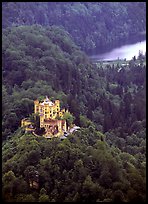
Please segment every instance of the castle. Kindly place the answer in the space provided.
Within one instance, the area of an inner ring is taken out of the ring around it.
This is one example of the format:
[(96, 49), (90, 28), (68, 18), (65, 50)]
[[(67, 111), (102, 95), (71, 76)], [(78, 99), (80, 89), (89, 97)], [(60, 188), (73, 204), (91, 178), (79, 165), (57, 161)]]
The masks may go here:
[[(37, 100), (34, 101), (34, 112), (35, 114), (38, 113), (40, 118), (40, 128), (45, 128), (45, 135), (43, 136), (48, 137), (59, 136), (63, 134), (67, 131), (66, 119), (65, 121), (63, 118), (63, 116), (65, 112), (69, 112), (64, 109), (60, 110), (60, 102), (59, 100), (55, 100), (55, 102), (50, 101), (47, 95), (43, 102), (40, 102)], [(30, 121), (26, 118), (21, 120), (21, 127), (25, 127), (25, 130), (28, 131), (34, 131), (31, 121)]]

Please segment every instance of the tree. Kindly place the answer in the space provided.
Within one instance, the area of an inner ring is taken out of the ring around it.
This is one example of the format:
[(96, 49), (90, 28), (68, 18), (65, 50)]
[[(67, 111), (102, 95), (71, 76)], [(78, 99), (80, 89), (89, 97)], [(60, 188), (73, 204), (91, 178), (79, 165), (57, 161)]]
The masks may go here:
[(3, 185), (3, 190), (2, 188), (3, 192), (3, 198), (4, 200), (9, 202), (13, 201), (13, 185), (16, 180), (16, 178), (13, 172), (14, 171), (10, 171), (4, 174), (2, 179)]
[(43, 187), (40, 191), (39, 198), (39, 202), (50, 202), (49, 195), (48, 197), (47, 192)]
[[(38, 189), (38, 184), (39, 180), (38, 182), (39, 174), (35, 167), (33, 166), (29, 166), (25, 169), (24, 173), (27, 181), (30, 187), (30, 188), (34, 188)], [(36, 182), (35, 186), (34, 187), (34, 182)]]
[(45, 194), (41, 195), (40, 194), (39, 201), (40, 202), (50, 202), (49, 196)]
[(66, 120), (66, 121), (69, 127), (70, 126), (72, 125), (75, 118), (70, 112), (65, 112), (63, 116), (63, 119)]
[(92, 181), (92, 179), (90, 175), (88, 175), (83, 183), (82, 190), (82, 200), (84, 201), (88, 201), (95, 202), (98, 196), (98, 192), (99, 194), (100, 192), (99, 193), (100, 189), (98, 185)]
[(44, 127), (40, 128), (40, 117), (38, 113), (34, 114), (36, 113), (33, 113), (29, 115), (29, 118), (33, 125), (35, 129), (35, 133), (39, 135), (41, 135), (45, 134), (45, 128)]
[(27, 194), (28, 192), (28, 185), (26, 181), (25, 181), (23, 177), (21, 178), (16, 178), (16, 179), (13, 184), (13, 194), (14, 196), (20, 194), (24, 194), (22, 193)]
[(5, 173), (2, 180), (4, 185), (8, 185), (13, 183), (14, 182), (16, 178), (13, 172), (14, 171), (10, 171), (6, 173)]
[(116, 190), (113, 195), (113, 201), (116, 202), (125, 202), (125, 200), (123, 192), (120, 190)]
[(80, 126), (85, 128), (90, 126), (94, 126), (94, 125), (91, 120), (89, 120), (86, 116), (82, 115), (80, 115)]
[(35, 150), (33, 150), (29, 152), (28, 157), (28, 162), (30, 165), (34, 165), (38, 163), (40, 159), (41, 155), (39, 150), (37, 149)]
[(107, 187), (111, 186), (112, 181), (112, 177), (110, 173), (107, 171), (103, 171), (100, 176), (100, 184), (106, 188), (109, 188)]
[(32, 194), (19, 194), (16, 196), (16, 200), (14, 201), (19, 202), (35, 202), (36, 200)]

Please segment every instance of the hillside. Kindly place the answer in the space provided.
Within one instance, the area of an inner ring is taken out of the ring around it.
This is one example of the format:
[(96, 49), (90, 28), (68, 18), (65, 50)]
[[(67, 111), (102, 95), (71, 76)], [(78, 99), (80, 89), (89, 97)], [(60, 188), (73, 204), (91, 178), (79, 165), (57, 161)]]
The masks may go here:
[[(107, 65), (107, 68), (97, 67), (90, 63), (88, 58), (73, 42), (65, 31), (57, 27), (53, 26), (46, 29), (40, 26), (20, 26), (20, 27), (4, 30), (3, 35), (3, 91), (3, 133), (4, 139), (12, 132), (16, 130), (20, 123), (20, 120), (33, 112), (33, 100), (39, 97), (49, 95), (54, 99), (59, 98), (63, 102), (62, 106), (68, 108), (75, 115), (77, 124), (80, 125), (81, 114), (86, 116), (95, 123), (97, 129), (105, 132), (122, 127), (120, 134), (132, 134), (134, 129), (132, 127), (136, 122), (140, 123), (139, 131), (143, 130), (145, 126), (145, 66), (142, 62), (143, 59), (141, 57), (141, 65), (137, 65), (132, 59), (128, 67), (124, 67), (114, 64), (111, 66)], [(121, 116), (117, 118), (118, 114)]]
[[(8, 135), (8, 125), (11, 130), (15, 130), (21, 119), (31, 112), (33, 109), (33, 100), (42, 95), (44, 96), (50, 94), (51, 97), (58, 97), (65, 101), (65, 106), (71, 105), (67, 103), (77, 103), (74, 101), (72, 102), (71, 95), (73, 100), (77, 94), (81, 94), (83, 90), (80, 88), (86, 86), (85, 80), (89, 78), (89, 75), (92, 71), (92, 66), (86, 56), (73, 42), (65, 31), (57, 27), (50, 27), (46, 29), (40, 26), (20, 26), (20, 27), (4, 30), (3, 35), (3, 66), (3, 126)], [(78, 108), (73, 106), (73, 110)], [(69, 96), (69, 99), (65, 96)]]
[(83, 128), (77, 132), (71, 135), (66, 139), (62, 141), (56, 138), (51, 140), (48, 140), (42, 137), (36, 137), (30, 134), (23, 134), (20, 128), (13, 137), (4, 145), (2, 150), (3, 154), (2, 160), (3, 164), (3, 176), (2, 180), (3, 184), (3, 199), (8, 202), (68, 202), (88, 201), (92, 202), (99, 201), (107, 202), (114, 201), (118, 202), (122, 201), (127, 202), (131, 201), (136, 202), (145, 201), (145, 162), (140, 163), (132, 155), (125, 153), (114, 147), (109, 147), (105, 141), (103, 141), (105, 137), (102, 133), (95, 131), (93, 127)]
[[(105, 131), (121, 126), (122, 121), (125, 121), (125, 131), (131, 127), (131, 122), (140, 121), (145, 120), (145, 106), (143, 106), (145, 102), (145, 65), (141, 64), (140, 66), (131, 61), (129, 68), (121, 67), (122, 68), (120, 72), (118, 71), (119, 65), (107, 66), (107, 69), (98, 68), (90, 63), (88, 58), (73, 42), (67, 33), (62, 29), (53, 26), (46, 29), (40, 26), (23, 26), (15, 28), (3, 30), (3, 65), (3, 120), (4, 130), (8, 133), (6, 130), (9, 124), (10, 130), (14, 130), (18, 127), (19, 121), (33, 110), (33, 100), (42, 95), (44, 96), (49, 94), (53, 97), (59, 97), (64, 102), (63, 106), (69, 107), (71, 112), (75, 114), (77, 123), (80, 123), (80, 114), (84, 114), (90, 119), (96, 123), (98, 129)], [(117, 121), (116, 115), (121, 111), (126, 113), (121, 114)], [(7, 117), (10, 111), (12, 116)], [(112, 115), (109, 114), (112, 109)], [(129, 129), (129, 133), (133, 132)]]
[[(3, 76), (2, 81), (2, 152), (2, 177), (3, 198), (5, 201), (22, 202), (51, 202), (60, 201), (64, 202), (69, 201), (134, 201), (145, 201), (146, 193), (146, 178), (145, 174), (146, 166), (146, 112), (145, 108), (146, 104), (146, 73), (145, 56), (139, 53), (138, 59), (134, 58), (129, 61), (126, 66), (118, 63), (109, 64), (105, 66), (92, 64), (88, 57), (75, 43), (71, 35), (62, 28), (54, 25), (44, 27), (40, 25), (22, 25), (15, 27), (10, 27), (3, 29), (2, 38), (2, 72)], [(19, 128), (21, 119), (29, 116), (33, 111), (33, 100), (44, 98), (47, 94), (53, 101), (57, 99), (61, 100), (61, 108), (68, 108), (71, 113), (75, 116), (75, 124), (81, 126), (80, 130), (68, 136), (68, 138), (62, 141), (58, 139), (48, 140), (41, 137), (36, 137), (31, 134), (24, 133), (23, 129)]]
[(145, 2), (66, 2), (68, 3), (60, 2), (7, 2), (3, 2), (2, 7), (2, 19), (2, 23), (3, 29), (10, 26), (27, 25), (39, 24), (45, 26), (57, 25), (62, 27), (71, 34), (72, 37), (76, 44), (80, 46), (82, 50), (90, 54), (102, 52), (106, 51), (111, 48), (117, 46), (121, 45), (126, 42), (133, 42), (140, 38), (142, 38), (141, 33), (146, 30), (146, 9)]

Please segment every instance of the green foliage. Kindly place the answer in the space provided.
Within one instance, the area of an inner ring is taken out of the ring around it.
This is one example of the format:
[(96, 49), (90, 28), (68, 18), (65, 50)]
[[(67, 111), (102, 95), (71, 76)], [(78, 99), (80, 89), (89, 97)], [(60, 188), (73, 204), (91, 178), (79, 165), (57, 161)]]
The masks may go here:
[[(138, 38), (142, 38), (142, 32), (146, 30), (146, 6), (145, 2), (78, 2), (69, 2), (65, 3), (55, 2), (38, 2), (40, 3), (32, 2), (31, 3), (25, 2), (3, 2), (2, 7), (2, 13), (3, 19), (2, 24), (3, 28), (12, 26), (27, 25), (39, 24), (43, 26), (57, 25), (58, 26), (64, 27), (64, 29), (70, 33), (76, 44), (82, 46), (80, 47), (88, 53), (92, 53), (97, 50), (99, 52), (107, 50), (112, 47), (121, 45), (123, 42), (131, 40), (135, 40)], [(63, 50), (70, 54), (72, 53), (72, 48), (69, 44), (69, 40), (66, 38), (61, 41), (62, 35), (58, 33), (58, 38), (53, 35), (52, 36), (53, 41), (61, 45)], [(27, 35), (28, 42), (40, 45), (40, 42), (43, 40), (41, 36), (34, 38), (31, 33)], [(36, 56), (41, 56), (42, 52), (39, 45), (37, 53), (36, 51)], [(47, 39), (44, 43), (43, 47), (47, 47)], [(18, 38), (15, 35), (14, 39)], [(17, 51), (12, 54), (17, 54)]]
[[(131, 154), (124, 154), (117, 148), (112, 148), (105, 142), (98, 138), (98, 133), (94, 128), (93, 133), (90, 128), (82, 128), (73, 134), (69, 135), (67, 139), (61, 141), (57, 138), (50, 140), (40, 137), (36, 137), (30, 134), (16, 134), (3, 145), (3, 155), (2, 159), (3, 163), (3, 199), (18, 202), (23, 202), (27, 201), (34, 202), (55, 202), (76, 201), (74, 202), (83, 201), (102, 201), (106, 200), (115, 201), (131, 201), (137, 198), (143, 202), (145, 199), (145, 178), (144, 170), (142, 166), (137, 167), (136, 158), (134, 163)], [(28, 184), (35, 181), (39, 183), (39, 190), (31, 189)], [(40, 150), (40, 156), (33, 156), (35, 163), (27, 153), (33, 151), (38, 151)], [(13, 149), (13, 154), (9, 155), (13, 145), (17, 149), (16, 153)], [(12, 170), (7, 171), (6, 167), (8, 162)], [(17, 161), (17, 169), (14, 165), (14, 161)], [(27, 149), (23, 148), (25, 143)], [(27, 158), (27, 163), (24, 157), (25, 155)], [(7, 149), (7, 145), (9, 145), (10, 149)]]
[(75, 118), (70, 112), (65, 112), (63, 116), (63, 119), (67, 121), (68, 126), (71, 126), (72, 125)]
[[(63, 102), (62, 106), (67, 108), (70, 107), (70, 112), (76, 116), (78, 122), (79, 116), (78, 100), (74, 97), (80, 92), (81, 84), (85, 81), (80, 79), (82, 78), (86, 68), (84, 67), (78, 70), (77, 67), (80, 63), (90, 63), (86, 57), (72, 41), (67, 33), (60, 28), (55, 26), (50, 27), (46, 29), (40, 26), (35, 25), (30, 27), (28, 26), (13, 27), (12, 29), (7, 29), (3, 31), (3, 71), (4, 75), (3, 80), (3, 134), (4, 138), (16, 130), (22, 118), (26, 117), (33, 112), (33, 100), (50, 94), (54, 99), (58, 98), (64, 101)], [(71, 47), (71, 55), (62, 49), (64, 45), (64, 39), (67, 39), (65, 43), (69, 43), (69, 47)], [(38, 56), (37, 52), (39, 48), (43, 55)], [(80, 59), (79, 62), (76, 61), (77, 53)], [(91, 65), (88, 64), (87, 70), (91, 70)], [(11, 111), (12, 116), (8, 117)]]
[(86, 116), (80, 115), (80, 126), (85, 128), (90, 126), (94, 126), (91, 120), (89, 120)]
[(3, 177), (3, 184), (4, 182), (7, 186), (8, 183), (8, 185), (12, 183), (10, 182), (13, 182), (15, 180), (15, 176), (13, 172), (11, 171), (10, 171), (6, 173), (5, 174)]
[[(33, 101), (39, 97), (51, 94), (54, 99), (58, 98), (63, 101), (62, 108), (68, 108), (70, 112), (74, 115), (75, 119), (74, 123), (86, 127), (94, 125), (90, 122), (93, 121), (97, 129), (100, 131), (108, 132), (109, 130), (121, 127), (123, 123), (125, 124), (120, 133), (125, 132), (128, 134), (143, 130), (143, 125), (136, 126), (136, 121), (141, 121), (145, 119), (145, 65), (137, 65), (137, 60), (133, 66), (121, 67), (120, 71), (118, 66), (112, 65), (107, 65), (107, 69), (97, 68), (91, 64), (85, 54), (80, 51), (71, 40), (68, 34), (59, 27), (53, 26), (45, 29), (42, 26), (24, 26), (3, 30), (3, 37), (6, 41), (3, 41), (3, 72), (5, 73), (3, 79), (3, 132), (3, 138), (7, 138), (10, 134), (16, 130), (19, 125), (22, 118), (26, 117), (33, 112)], [(72, 50), (71, 55), (70, 55), (65, 51), (63, 52), (61, 42), (66, 38)], [(26, 78), (18, 78), (21, 80), (20, 85), (12, 79), (16, 77), (14, 70), (18, 72), (22, 72), (22, 68), (26, 74)], [(12, 54), (11, 60), (9, 58), (11, 54), (7, 55), (7, 53), (10, 49), (19, 51), (22, 58), (18, 58), (18, 54), (16, 55)], [(13, 62), (21, 63), (22, 59), (30, 65), (22, 65), (13, 69)], [(42, 56), (38, 57), (35, 52), (39, 48), (38, 44), (39, 42), (42, 52)], [(34, 40), (34, 44), (31, 40), (28, 47), (28, 36), (30, 32)], [(18, 36), (14, 45), (10, 38), (15, 38), (16, 34)], [(120, 140), (117, 145), (121, 147), (124, 142)], [(52, 57), (52, 63), (47, 60), (51, 60)], [(47, 46), (44, 45), (45, 40)], [(33, 60), (35, 56), (37, 60)], [(75, 59), (79, 56), (79, 60)], [(22, 52), (26, 54), (21, 55)], [(30, 54), (30, 49), (32, 50)]]
[(39, 197), (39, 202), (50, 202), (49, 197), (50, 196), (44, 194)]
[[(73, 43), (72, 38), (86, 51), (90, 52), (96, 48), (103, 50), (119, 44), (126, 39), (137, 34), (145, 29), (145, 2), (131, 2), (70, 2), (66, 3), (50, 2), (29, 3), (23, 2), (3, 2), (3, 27), (14, 25), (3, 30), (2, 37), (2, 72), (3, 76), (2, 97), (2, 128), (3, 136), (2, 159), (2, 185), (3, 199), (7, 202), (66, 202), (91, 201), (116, 202), (145, 201), (146, 193), (146, 157), (146, 135), (145, 131), (146, 105), (146, 67), (144, 63), (144, 57), (140, 52), (138, 59), (134, 58), (125, 66), (112, 63), (106, 66), (92, 64), (86, 55)], [(75, 132), (62, 141), (57, 138), (50, 140), (40, 137), (36, 137), (31, 134), (24, 134), (23, 130), (19, 128), (21, 119), (29, 116), (35, 126), (39, 126), (39, 118), (33, 116), (33, 100), (37, 99), (41, 100), (47, 95), (54, 100), (60, 99), (62, 108), (68, 109), (71, 113), (65, 113), (64, 119), (70, 124), (74, 123), (81, 126), (80, 130)], [(31, 189), (29, 182), (38, 182), (39, 190)], [(47, 26), (31, 25), (35, 23)]]
[(15, 203), (16, 202), (35, 202), (35, 199), (33, 195), (31, 194), (18, 194), (16, 197)]

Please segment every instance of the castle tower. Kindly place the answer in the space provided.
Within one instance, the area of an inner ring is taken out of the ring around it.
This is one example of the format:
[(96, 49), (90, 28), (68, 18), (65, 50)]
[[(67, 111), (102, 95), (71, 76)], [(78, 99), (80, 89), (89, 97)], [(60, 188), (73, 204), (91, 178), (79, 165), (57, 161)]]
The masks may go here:
[(56, 110), (56, 112), (59, 112), (60, 110), (60, 101), (59, 100), (55, 100)]
[(34, 102), (34, 113), (38, 113), (39, 111), (39, 102), (40, 101), (36, 100)]

